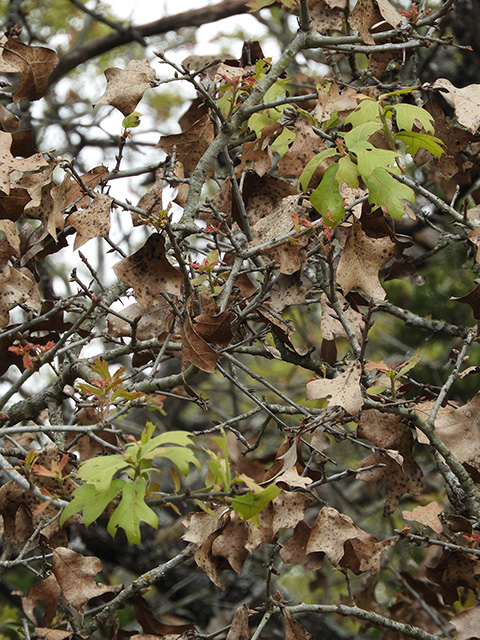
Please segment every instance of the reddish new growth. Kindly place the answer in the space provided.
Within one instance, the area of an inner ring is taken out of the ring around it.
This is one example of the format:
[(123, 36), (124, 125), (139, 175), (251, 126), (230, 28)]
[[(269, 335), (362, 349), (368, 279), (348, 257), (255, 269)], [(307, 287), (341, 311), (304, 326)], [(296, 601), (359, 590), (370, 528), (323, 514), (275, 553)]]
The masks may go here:
[(24, 345), (10, 346), (8, 350), (22, 357), (22, 362), (24, 369), (34, 370), (34, 360), (38, 359), (52, 348), (56, 344), (52, 341), (48, 341), (45, 345), (27, 343)]

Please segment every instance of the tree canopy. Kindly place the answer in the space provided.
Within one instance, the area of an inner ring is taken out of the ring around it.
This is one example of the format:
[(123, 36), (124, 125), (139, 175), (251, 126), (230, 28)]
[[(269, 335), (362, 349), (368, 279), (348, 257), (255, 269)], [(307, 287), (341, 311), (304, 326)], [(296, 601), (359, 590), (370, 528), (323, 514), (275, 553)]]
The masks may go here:
[[(139, 25), (123, 23), (108, 8), (75, 0), (1, 2), (4, 29), (0, 49), (0, 512), (2, 524), (0, 638), (139, 640), (364, 638), (467, 639), (480, 637), (480, 472), (479, 376), (480, 169), (480, 52), (474, 9), (467, 0), (423, 0), (418, 4), (391, 0), (226, 0)], [(197, 27), (247, 13), (258, 22), (260, 38), (244, 40), (241, 26), (213, 55), (195, 41)], [(277, 54), (264, 53), (274, 41)]]

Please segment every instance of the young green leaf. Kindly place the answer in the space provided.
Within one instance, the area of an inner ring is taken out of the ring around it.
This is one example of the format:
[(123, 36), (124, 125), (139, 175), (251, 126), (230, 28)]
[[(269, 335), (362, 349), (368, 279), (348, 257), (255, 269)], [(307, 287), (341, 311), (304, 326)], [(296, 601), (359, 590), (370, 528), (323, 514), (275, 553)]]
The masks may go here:
[(106, 491), (98, 491), (93, 484), (84, 484), (75, 489), (72, 500), (63, 511), (60, 518), (60, 523), (62, 527), (64, 522), (73, 514), (83, 511), (83, 518), (86, 528), (94, 521), (99, 518), (108, 505), (124, 487), (126, 481), (119, 479), (114, 479)]
[(334, 148), (329, 148), (324, 150), (312, 158), (307, 164), (304, 168), (299, 178), (298, 185), (299, 191), (304, 191), (306, 190), (311, 179), (316, 170), (325, 159), (338, 155), (338, 151)]
[(414, 156), (419, 149), (423, 148), (432, 153), (435, 157), (440, 158), (444, 151), (441, 145), (444, 145), (443, 141), (431, 135), (414, 132), (400, 131), (395, 136), (396, 139), (404, 143), (406, 152)]
[(310, 201), (312, 205), (322, 216), (326, 225), (331, 226), (335, 226), (343, 217), (345, 212), (345, 208), (343, 200), (339, 192), (339, 184), (336, 178), (336, 173), (339, 165), (335, 164), (327, 169), (320, 184), (310, 196)]
[(114, 475), (122, 469), (126, 469), (129, 465), (128, 461), (121, 455), (115, 455), (103, 456), (90, 459), (82, 463), (79, 470), (78, 475), (83, 481), (93, 485), (98, 492), (104, 492), (108, 490), (112, 482)]
[(421, 124), (427, 133), (434, 133), (434, 117), (427, 111), (420, 107), (406, 103), (400, 103), (392, 107), (386, 107), (385, 111), (391, 109), (395, 109), (397, 127), (401, 130), (412, 131), (416, 119)]
[(273, 500), (278, 496), (281, 491), (279, 487), (274, 484), (272, 484), (258, 493), (249, 492), (237, 497), (232, 500), (232, 507), (240, 516), (244, 520), (252, 520), (258, 527), (258, 514)]
[(158, 527), (158, 517), (155, 513), (144, 501), (146, 486), (143, 478), (136, 478), (134, 482), (127, 483), (124, 487), (121, 500), (111, 517), (108, 524), (107, 530), (114, 538), (118, 528), (123, 528), (128, 540), (132, 544), (140, 544), (141, 540), (140, 529), (140, 523), (145, 522), (155, 529)]
[(412, 189), (407, 186), (396, 181), (389, 172), (382, 168), (376, 168), (373, 172), (365, 181), (369, 191), (369, 200), (373, 208), (385, 208), (390, 216), (400, 219), (405, 213), (402, 200), (414, 202), (414, 193)]

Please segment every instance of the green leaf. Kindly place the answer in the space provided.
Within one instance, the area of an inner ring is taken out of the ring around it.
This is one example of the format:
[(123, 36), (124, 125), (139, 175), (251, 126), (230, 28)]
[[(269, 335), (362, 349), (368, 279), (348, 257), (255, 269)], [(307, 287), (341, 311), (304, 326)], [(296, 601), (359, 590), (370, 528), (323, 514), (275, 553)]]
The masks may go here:
[(96, 358), (91, 366), (92, 371), (99, 374), (103, 380), (109, 379), (111, 377), (108, 368), (108, 363), (101, 358)]
[(400, 366), (396, 372), (397, 376), (402, 376), (412, 369), (419, 363), (421, 359), (418, 355), (415, 355), (404, 363), (402, 366)]
[(342, 135), (349, 150), (360, 142), (365, 142), (377, 131), (382, 128), (382, 124), (379, 120), (372, 122), (366, 122), (355, 127), (350, 131)]
[(300, 175), (298, 183), (299, 187), (299, 191), (305, 191), (308, 186), (312, 177), (316, 170), (325, 159), (338, 155), (338, 151), (334, 148), (329, 148), (324, 150), (312, 158), (307, 164)]
[(244, 520), (254, 519), (254, 523), (258, 525), (258, 520), (256, 517), (268, 504), (278, 496), (281, 491), (279, 487), (274, 484), (271, 484), (265, 489), (257, 493), (249, 492), (240, 496), (236, 497), (232, 500), (232, 507), (240, 516)]
[(412, 130), (416, 120), (420, 122), (427, 133), (434, 133), (434, 118), (429, 112), (422, 108), (415, 105), (405, 103), (401, 103), (391, 107), (387, 107), (386, 110), (394, 107), (396, 115), (396, 122), (399, 129), (408, 131)]
[(407, 186), (396, 181), (389, 172), (382, 168), (376, 168), (365, 182), (369, 190), (369, 200), (373, 208), (386, 208), (390, 216), (400, 219), (405, 213), (401, 200), (407, 200), (414, 203), (414, 193), (412, 189)]
[(166, 458), (176, 465), (180, 472), (186, 477), (189, 472), (189, 465), (194, 464), (197, 468), (201, 468), (201, 465), (191, 450), (185, 447), (160, 447), (150, 452), (146, 455), (142, 456), (142, 460), (157, 458)]
[(382, 384), (374, 384), (366, 390), (366, 393), (371, 396), (375, 396), (380, 394), (390, 388), (386, 385)]
[(359, 105), (345, 120), (345, 124), (351, 124), (354, 128), (365, 123), (376, 121), (379, 117), (379, 107), (377, 102), (370, 98), (366, 98), (361, 101)]
[(338, 169), (335, 177), (337, 181), (340, 186), (346, 182), (350, 187), (354, 188), (358, 188), (359, 184), (358, 179), (359, 173), (357, 164), (353, 163), (349, 155), (340, 158), (338, 162)]
[(92, 484), (98, 492), (104, 492), (108, 490), (112, 483), (113, 477), (117, 472), (128, 467), (130, 463), (121, 455), (117, 454), (93, 458), (86, 461), (80, 465), (78, 476), (85, 482)]
[(310, 201), (312, 205), (322, 216), (327, 226), (334, 226), (343, 219), (345, 212), (344, 202), (339, 192), (339, 184), (336, 178), (336, 173), (338, 169), (338, 164), (334, 164), (327, 169), (320, 184), (310, 196)]
[(123, 119), (122, 124), (123, 129), (133, 128), (137, 127), (140, 123), (140, 116), (142, 115), (140, 112), (134, 111)]
[(123, 528), (126, 534), (128, 541), (132, 544), (140, 544), (141, 540), (140, 529), (140, 523), (145, 522), (155, 529), (158, 527), (158, 517), (152, 509), (146, 504), (144, 500), (146, 489), (145, 481), (141, 478), (137, 478), (134, 482), (130, 482), (125, 485), (120, 502), (111, 517), (108, 524), (107, 530), (114, 538), (118, 527)]
[(395, 138), (405, 144), (406, 152), (414, 156), (420, 148), (424, 148), (438, 158), (445, 152), (441, 145), (444, 145), (443, 141), (431, 135), (414, 132), (401, 131), (395, 135)]
[(99, 518), (108, 505), (122, 489), (126, 483), (120, 479), (114, 479), (107, 490), (102, 492), (97, 490), (93, 484), (84, 484), (75, 489), (72, 500), (62, 512), (60, 519), (60, 525), (63, 526), (64, 522), (72, 515), (83, 510), (83, 518), (85, 526), (87, 527), (98, 518)]
[(278, 153), (281, 158), (288, 152), (290, 144), (294, 141), (296, 136), (295, 132), (285, 128), (270, 146), (271, 151)]
[(358, 171), (364, 180), (367, 180), (376, 169), (380, 168), (392, 170), (396, 169), (395, 160), (399, 155), (397, 152), (383, 149), (379, 149), (368, 143), (360, 143), (351, 150), (357, 158), (358, 166)]

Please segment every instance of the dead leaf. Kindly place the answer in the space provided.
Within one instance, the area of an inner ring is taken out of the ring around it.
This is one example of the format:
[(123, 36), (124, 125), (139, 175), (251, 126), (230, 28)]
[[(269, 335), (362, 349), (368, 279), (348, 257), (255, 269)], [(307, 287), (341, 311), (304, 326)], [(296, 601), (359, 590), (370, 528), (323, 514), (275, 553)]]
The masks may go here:
[(35, 613), (35, 609), (41, 601), (45, 603), (45, 609), (42, 622), (48, 626), (51, 624), (55, 616), (57, 607), (61, 594), (61, 589), (54, 575), (50, 574), (39, 582), (29, 588), (26, 596), (22, 597), (22, 606), (26, 615), (32, 623), (37, 624), (38, 622)]
[(242, 605), (236, 609), (234, 616), (231, 623), (229, 631), (225, 640), (249, 640), (250, 636), (248, 620), (249, 616), (249, 612), (246, 605)]
[(282, 608), (282, 613), (284, 617), (285, 625), (285, 640), (313, 640), (313, 636), (300, 624), (286, 608)]
[(345, 17), (344, 13), (345, 5), (342, 8), (343, 0), (338, 3), (328, 2), (325, 0), (308, 0), (308, 4), (310, 15), (314, 28), (321, 33), (327, 31), (341, 31)]
[[(209, 115), (207, 114), (185, 131), (179, 134), (175, 134), (167, 136), (162, 136), (156, 146), (171, 155), (175, 146), (177, 160), (182, 163), (186, 177), (190, 176), (196, 167), (199, 161), (214, 139), (214, 128)], [(211, 169), (208, 175), (211, 175)]]
[(379, 280), (378, 273), (381, 267), (387, 263), (395, 254), (395, 245), (388, 236), (374, 238), (367, 235), (363, 230), (360, 222), (355, 221), (349, 231), (343, 252), (341, 256), (337, 271), (337, 282), (342, 288), (344, 296), (357, 287), (367, 296), (377, 300), (385, 300), (386, 294)]
[(2, 38), (2, 61), (12, 69), (20, 73), (20, 80), (18, 85), (12, 96), (15, 103), (17, 103), (24, 99), (31, 101), (37, 100), (45, 95), (47, 91), (49, 77), (52, 72), (59, 63), (59, 58), (53, 50), (45, 47), (27, 45), (14, 38), (10, 39)]
[(155, 72), (146, 59), (141, 60), (131, 60), (127, 65), (126, 69), (122, 69), (114, 67), (108, 68), (104, 71), (107, 81), (107, 87), (105, 93), (97, 100), (95, 104), (106, 104), (117, 108), (125, 117), (133, 112), (143, 96), (145, 91), (155, 85)]
[(456, 640), (474, 640), (480, 638), (480, 605), (476, 605), (458, 613), (450, 619), (450, 623), (454, 626), (457, 632), (456, 636)]
[(362, 391), (360, 384), (361, 370), (362, 372), (361, 364), (357, 361), (353, 361), (348, 367), (344, 373), (333, 379), (317, 379), (309, 381), (306, 388), (306, 400), (313, 400), (329, 397), (329, 404), (332, 406), (337, 405), (343, 407), (350, 415), (354, 416), (358, 414), (363, 405)]
[(215, 373), (216, 369), (216, 365), (219, 355), (196, 330), (196, 327), (191, 316), (191, 309), (193, 301), (192, 295), (188, 300), (186, 306), (186, 314), (182, 334), (182, 350), (181, 354), (182, 362), (184, 368), (189, 361), (203, 371), (210, 373)]
[(170, 331), (173, 325), (173, 312), (170, 304), (161, 297), (156, 304), (150, 305), (146, 308), (139, 303), (133, 303), (120, 312), (120, 315), (126, 318), (125, 320), (118, 316), (110, 313), (107, 317), (108, 332), (113, 337), (132, 337), (132, 323), (127, 321), (127, 317), (131, 322), (136, 321), (136, 337), (140, 340), (147, 340), (164, 336)]
[(41, 152), (27, 158), (15, 158), (11, 152), (12, 140), (13, 142), (12, 134), (0, 131), (0, 188), (7, 196), (10, 192), (10, 176), (13, 171), (19, 171), (23, 173), (39, 171), (42, 168), (48, 166)]
[(293, 305), (300, 305), (305, 304), (306, 296), (306, 288), (303, 284), (299, 273), (297, 272), (290, 275), (283, 274), (276, 280), (270, 291), (271, 305), (271, 309), (277, 313), (282, 313), (284, 309)]
[(348, 540), (357, 538), (371, 544), (377, 540), (373, 535), (368, 533), (357, 527), (351, 518), (331, 507), (325, 506), (321, 510), (312, 528), (306, 550), (307, 554), (320, 552), (325, 554), (333, 566), (338, 566), (344, 555), (344, 543)]
[[(360, 473), (357, 478), (366, 482), (378, 484), (385, 478), (389, 484), (387, 497), (384, 508), (384, 515), (388, 515), (394, 512), (402, 496), (406, 493), (417, 495), (423, 491), (424, 484), (422, 471), (416, 462), (412, 452), (413, 438), (411, 431), (402, 421), (401, 417), (385, 414), (375, 410), (367, 410), (362, 413), (357, 431), (358, 437), (367, 439), (377, 446), (389, 450), (384, 453), (376, 452), (361, 461), (361, 466), (369, 466), (373, 464), (382, 463), (383, 467)], [(391, 456), (392, 451), (398, 452), (399, 456)]]
[(6, 264), (0, 271), (0, 327), (7, 326), (9, 322), (9, 311), (14, 307), (21, 304), (25, 304), (34, 310), (39, 311), (41, 307), (40, 295), (34, 277), (28, 269), (18, 270)]
[[(324, 292), (321, 297), (321, 322), (320, 327), (322, 336), (324, 340), (333, 340), (338, 337), (347, 337), (345, 330), (337, 315), (328, 302), (328, 298)], [(359, 343), (361, 340), (365, 325), (363, 315), (359, 312), (355, 310), (350, 306), (342, 295), (338, 293), (337, 296), (338, 302), (344, 311), (345, 316)]]
[(429, 527), (436, 533), (440, 534), (443, 530), (443, 525), (439, 517), (443, 510), (436, 501), (433, 501), (424, 506), (419, 506), (410, 511), (402, 511), (402, 516), (405, 520), (417, 522)]
[(74, 250), (76, 250), (90, 239), (98, 237), (108, 238), (110, 231), (110, 215), (113, 199), (103, 194), (98, 194), (85, 209), (76, 212), (69, 215), (67, 219), (67, 223), (73, 226), (77, 232), (74, 244)]
[(460, 88), (455, 87), (447, 78), (438, 78), (429, 88), (439, 90), (446, 101), (455, 111), (455, 115), (458, 123), (465, 127), (473, 134), (477, 131), (480, 125), (480, 84), (473, 84)]
[(52, 565), (52, 569), (60, 587), (64, 598), (75, 608), (79, 610), (92, 598), (100, 596), (106, 593), (112, 593), (112, 587), (96, 583), (94, 577), (103, 570), (102, 564), (99, 558), (92, 556), (85, 556), (70, 549), (62, 547), (58, 547), (53, 551)]
[(157, 302), (162, 292), (176, 296), (180, 296), (183, 279), (181, 271), (172, 265), (167, 258), (164, 247), (165, 243), (164, 237), (158, 233), (153, 233), (147, 240), (143, 247), (131, 256), (120, 261), (113, 268), (116, 276), (134, 288), (136, 298), (145, 308)]
[(480, 462), (480, 393), (477, 393), (468, 403), (457, 409), (450, 407), (443, 410), (441, 415), (435, 420), (435, 429), (437, 434), (442, 441), (450, 450), (460, 462), (469, 464), (477, 467)]

